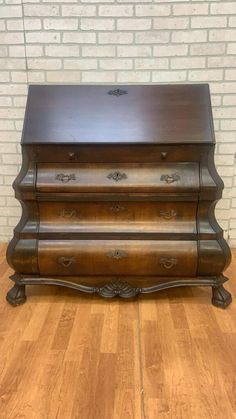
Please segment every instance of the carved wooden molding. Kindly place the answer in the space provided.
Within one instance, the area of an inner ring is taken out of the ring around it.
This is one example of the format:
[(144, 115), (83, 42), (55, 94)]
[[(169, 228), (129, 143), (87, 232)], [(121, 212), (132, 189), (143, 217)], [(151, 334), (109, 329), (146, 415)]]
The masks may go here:
[(126, 179), (127, 177), (128, 176), (124, 173), (119, 172), (121, 171), (117, 171), (113, 172), (107, 175), (107, 178), (110, 179), (111, 179), (117, 182), (123, 179)]
[(116, 97), (120, 97), (121, 95), (128, 94), (128, 92), (124, 90), (118, 88), (118, 89), (108, 91), (108, 94), (111, 95), (112, 95)]
[(107, 283), (103, 286), (94, 288), (94, 292), (102, 296), (107, 298), (111, 298), (117, 296), (125, 298), (130, 298), (135, 296), (139, 294), (141, 290), (140, 288), (133, 287), (125, 281), (119, 279), (115, 279)]
[[(19, 285), (35, 285), (39, 284), (52, 285), (56, 285), (71, 288), (85, 293), (94, 294), (96, 293), (103, 297), (108, 298), (118, 296), (124, 298), (129, 298), (139, 294), (147, 294), (166, 289), (182, 286), (214, 286), (216, 287), (222, 284), (229, 279), (222, 275), (218, 276), (202, 276), (187, 278), (173, 278), (169, 281), (163, 280), (151, 286), (145, 287), (134, 287), (126, 282), (118, 278), (109, 281), (103, 285), (97, 287), (85, 285), (79, 283), (57, 278), (34, 276), (26, 276), (14, 273), (10, 278)], [(112, 285), (115, 281), (116, 285)], [(119, 284), (116, 284), (118, 280)]]
[(173, 174), (169, 174), (163, 175), (165, 174), (161, 175), (160, 181), (164, 181), (169, 184), (172, 183), (173, 183), (180, 180), (180, 176), (178, 174), (174, 173)]

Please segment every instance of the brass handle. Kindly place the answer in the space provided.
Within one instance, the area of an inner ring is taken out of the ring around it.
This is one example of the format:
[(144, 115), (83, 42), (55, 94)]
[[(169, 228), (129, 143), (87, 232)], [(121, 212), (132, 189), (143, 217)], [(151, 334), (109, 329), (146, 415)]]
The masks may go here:
[(116, 213), (126, 210), (126, 207), (118, 203), (114, 203), (111, 207), (110, 205), (110, 209), (111, 211)]
[(126, 179), (127, 177), (128, 176), (124, 173), (119, 172), (121, 171), (114, 171), (116, 172), (109, 173), (107, 176), (108, 179), (111, 179), (117, 182), (123, 179)]
[(56, 180), (60, 180), (61, 182), (66, 183), (72, 180), (73, 180), (77, 179), (75, 178), (75, 174), (65, 174), (61, 173), (56, 175)]
[(177, 212), (174, 210), (170, 210), (164, 211), (165, 210), (159, 212), (160, 216), (164, 218), (165, 219), (169, 220), (177, 216)]
[(176, 181), (180, 180), (180, 176), (178, 174), (174, 173), (173, 174), (169, 174), (163, 175), (165, 174), (161, 175), (160, 181), (164, 181), (169, 184), (174, 182), (178, 182)]
[(75, 258), (73, 257), (62, 257), (64, 256), (58, 258), (58, 263), (63, 266), (65, 267), (69, 267), (71, 264), (75, 262)]
[(127, 252), (123, 251), (124, 250), (114, 249), (116, 250), (109, 251), (107, 254), (108, 257), (115, 259), (122, 259), (127, 257), (128, 256)]
[(77, 160), (78, 158), (78, 153), (73, 152), (69, 152), (68, 154), (69, 160)]
[(161, 259), (160, 257), (159, 264), (161, 265), (166, 269), (170, 269), (178, 263), (176, 262), (178, 262), (176, 258), (166, 257), (162, 257)]
[(72, 209), (72, 210), (61, 209), (63, 210), (59, 211), (59, 215), (64, 218), (71, 218), (77, 216), (77, 210)]

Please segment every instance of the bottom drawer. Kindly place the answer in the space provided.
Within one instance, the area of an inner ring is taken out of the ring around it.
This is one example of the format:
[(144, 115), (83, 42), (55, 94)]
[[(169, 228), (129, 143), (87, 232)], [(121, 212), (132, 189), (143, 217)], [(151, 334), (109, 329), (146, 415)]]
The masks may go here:
[(38, 255), (39, 271), (40, 275), (54, 275), (65, 276), (88, 275), (125, 275), (144, 276), (148, 275), (171, 276), (195, 276), (197, 271), (197, 242), (191, 241), (167, 241), (109, 240), (64, 240), (56, 241), (40, 240), (38, 244)]

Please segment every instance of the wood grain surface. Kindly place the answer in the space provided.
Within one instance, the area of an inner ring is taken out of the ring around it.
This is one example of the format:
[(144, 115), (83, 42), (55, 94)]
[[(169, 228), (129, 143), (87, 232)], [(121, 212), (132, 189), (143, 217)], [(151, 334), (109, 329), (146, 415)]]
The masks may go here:
[[(6, 245), (0, 247), (1, 296), (0, 301), (0, 351), (0, 418), (9, 419), (155, 419), (236, 418), (236, 394), (235, 387), (236, 365), (236, 286), (233, 280), (226, 284), (234, 298), (233, 303), (224, 311), (209, 304), (211, 288), (188, 288), (174, 289), (128, 301), (116, 299), (108, 301), (100, 298), (83, 295), (68, 289), (51, 286), (27, 286), (28, 304), (14, 308), (5, 301), (5, 296), (10, 284), (8, 277), (12, 272), (5, 260)], [(226, 273), (232, 280), (236, 270), (236, 252), (234, 251), (232, 264)]]
[(212, 120), (209, 96), (209, 86), (205, 84), (198, 84), (175, 85), (153, 85), (119, 86), (120, 91), (126, 93), (119, 96), (109, 94), (112, 90), (117, 90), (116, 86), (103, 85), (30, 85), (24, 127), (22, 138), (22, 143), (75, 143), (123, 143), (130, 142), (151, 144), (166, 143), (214, 143), (214, 134), (212, 128)]

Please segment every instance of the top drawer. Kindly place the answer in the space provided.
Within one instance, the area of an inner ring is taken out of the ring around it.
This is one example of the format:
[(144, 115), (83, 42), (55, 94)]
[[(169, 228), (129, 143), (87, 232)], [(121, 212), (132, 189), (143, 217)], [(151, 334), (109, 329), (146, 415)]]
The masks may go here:
[(205, 145), (164, 145), (137, 145), (127, 144), (121, 145), (117, 144), (95, 145), (77, 145), (70, 144), (66, 145), (45, 145), (25, 146), (30, 154), (30, 159), (39, 162), (59, 162), (63, 163), (70, 162), (93, 163), (112, 162), (122, 162), (126, 163), (138, 162), (142, 163), (149, 162), (186, 162), (190, 161), (195, 162), (199, 162), (204, 154), (210, 146)]
[(199, 191), (199, 165), (196, 163), (173, 163), (143, 164), (139, 163), (127, 164), (102, 163), (98, 164), (57, 164), (53, 163), (49, 164), (42, 163), (37, 166), (37, 178), (36, 187), (39, 192), (137, 192), (155, 192), (153, 193), (172, 192), (176, 193), (183, 192), (190, 193)]

